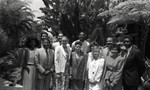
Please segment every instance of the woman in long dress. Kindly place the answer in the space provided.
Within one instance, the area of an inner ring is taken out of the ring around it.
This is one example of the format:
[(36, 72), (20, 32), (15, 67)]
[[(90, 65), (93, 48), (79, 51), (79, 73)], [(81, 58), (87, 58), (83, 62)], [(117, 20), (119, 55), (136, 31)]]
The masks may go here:
[(71, 72), (72, 76), (71, 74), (72, 78), (72, 90), (84, 90), (85, 75), (86, 73), (85, 74), (86, 70), (87, 57), (88, 56), (83, 54), (85, 53), (81, 51), (82, 42), (79, 41), (75, 42), (75, 50), (76, 51), (72, 52), (71, 57)]
[(109, 90), (122, 90), (122, 75), (124, 64), (125, 54), (121, 53), (120, 52), (120, 47), (116, 44), (112, 44), (112, 46), (110, 48), (110, 52), (106, 59), (106, 69), (105, 80), (105, 84), (106, 88), (104, 89)]
[(36, 48), (39, 46), (39, 42), (38, 42), (37, 38), (29, 37), (31, 38), (28, 38), (26, 43), (27, 49), (25, 50), (27, 50), (23, 55), (27, 54), (26, 55), (28, 56), (24, 58), (27, 58), (25, 62), (24, 60), (23, 75), (23, 90), (35, 90), (35, 77), (36, 71), (35, 62), (34, 58), (35, 59)]
[(92, 57), (88, 57), (91, 59), (87, 68), (88, 68), (88, 74), (89, 88), (88, 90), (103, 90), (102, 79), (104, 74), (105, 60), (101, 55), (100, 57), (100, 51), (99, 46), (94, 46), (93, 49), (92, 53)]

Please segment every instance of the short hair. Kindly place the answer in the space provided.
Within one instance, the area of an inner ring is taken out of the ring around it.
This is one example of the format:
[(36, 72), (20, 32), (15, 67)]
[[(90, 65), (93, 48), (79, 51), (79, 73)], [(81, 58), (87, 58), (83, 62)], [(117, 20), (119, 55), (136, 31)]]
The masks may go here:
[(59, 34), (58, 32), (58, 37), (60, 34), (64, 35), (64, 34), (60, 32)]
[(81, 45), (82, 47), (82, 42), (80, 41), (76, 41), (75, 43), (75, 47), (77, 45)]
[(113, 43), (110, 47), (109, 49), (112, 50), (113, 48), (117, 48), (117, 51), (120, 52), (121, 50), (120, 45), (116, 44), (118, 43)]
[(92, 51), (92, 47), (97, 46), (98, 47), (99, 46), (97, 42), (94, 41), (90, 43), (90, 51)]
[(43, 43), (46, 39), (49, 43), (49, 48), (52, 49), (52, 45), (51, 41), (47, 38), (46, 37), (43, 41)]
[(106, 38), (106, 42), (108, 38), (111, 38), (113, 42), (114, 38), (115, 37), (110, 36)]
[(93, 46), (93, 50), (96, 49), (100, 49), (100, 47), (98, 46)]
[(90, 47), (99, 46), (97, 42), (93, 41), (92, 43), (91, 41)]
[(84, 34), (85, 37), (87, 35), (83, 32), (80, 32), (79, 35), (82, 33)]
[(69, 41), (68, 37), (66, 36), (61, 37), (64, 38), (65, 38)]
[(48, 37), (48, 33), (44, 31), (41, 32), (41, 38), (43, 34), (46, 34)]
[(130, 39), (131, 43), (133, 43), (133, 38), (129, 35), (125, 35), (123, 38), (123, 40), (127, 38)]
[(32, 36), (28, 37), (25, 43), (25, 46), (28, 48), (30, 48), (30, 44), (32, 40), (34, 40), (36, 44), (35, 46), (36, 48), (40, 48), (41, 47), (40, 44), (41, 46), (40, 41), (35, 37)]

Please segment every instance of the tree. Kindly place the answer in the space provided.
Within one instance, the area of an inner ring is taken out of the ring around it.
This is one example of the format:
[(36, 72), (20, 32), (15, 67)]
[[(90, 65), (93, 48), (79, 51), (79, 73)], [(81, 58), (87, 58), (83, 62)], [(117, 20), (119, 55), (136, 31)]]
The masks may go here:
[[(53, 30), (58, 33), (59, 32), (61, 31), (62, 32), (67, 36), (68, 36), (71, 41), (71, 42), (77, 39), (78, 37), (79, 32), (83, 31), (86, 32), (86, 33), (90, 39), (98, 41), (100, 40), (92, 34), (90, 33), (95, 32), (97, 32), (93, 30), (98, 30), (94, 28), (98, 28), (95, 26), (102, 26), (102, 23), (99, 21), (102, 21), (102, 19), (98, 19), (97, 17), (98, 13), (103, 11), (104, 10), (108, 9), (108, 4), (109, 0), (43, 0), (46, 6), (45, 8), (41, 8), (41, 10), (45, 15), (39, 18), (45, 21), (47, 27), (52, 29)], [(97, 34), (96, 36), (100, 36), (105, 34), (103, 34), (95, 33)], [(105, 30), (105, 27), (101, 27), (104, 29), (98, 29), (101, 30)], [(103, 40), (104, 42), (104, 37)], [(105, 43), (100, 43), (103, 44)]]
[(135, 23), (141, 26), (142, 28), (143, 29), (138, 32), (140, 32), (139, 35), (140, 39), (141, 37), (141, 43), (140, 47), (143, 53), (144, 58), (145, 56), (145, 47), (147, 40), (149, 31), (150, 19), (150, 1), (127, 1), (123, 2), (111, 9), (98, 14), (99, 17), (110, 17), (110, 19), (108, 23), (109, 24), (113, 25), (126, 24)]
[(9, 50), (15, 48), (19, 39), (20, 39), (20, 37), (24, 36), (29, 35), (34, 32), (35, 32), (32, 28), (32, 23), (33, 19), (31, 19), (35, 16), (32, 13), (30, 8), (28, 8), (28, 4), (22, 1), (18, 0), (1, 0), (0, 3), (0, 36), (4, 38), (2, 39), (1, 37), (0, 41), (2, 42), (1, 48), (1, 52), (0, 53), (4, 52), (5, 50)]

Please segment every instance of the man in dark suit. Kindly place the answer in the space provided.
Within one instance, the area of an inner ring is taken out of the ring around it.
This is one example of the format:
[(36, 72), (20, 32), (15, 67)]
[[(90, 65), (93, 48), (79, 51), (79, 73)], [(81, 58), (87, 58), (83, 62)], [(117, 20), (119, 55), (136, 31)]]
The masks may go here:
[(141, 54), (140, 50), (136, 47), (135, 48), (135, 44), (134, 46), (132, 42), (133, 42), (133, 41), (132, 37), (128, 36), (125, 36), (123, 40), (124, 42), (124, 44), (127, 50), (127, 55), (124, 68), (123, 75), (123, 84), (124, 90), (137, 90), (137, 89), (139, 85), (140, 83), (141, 85), (141, 77), (143, 74), (145, 70), (145, 66), (144, 61)]

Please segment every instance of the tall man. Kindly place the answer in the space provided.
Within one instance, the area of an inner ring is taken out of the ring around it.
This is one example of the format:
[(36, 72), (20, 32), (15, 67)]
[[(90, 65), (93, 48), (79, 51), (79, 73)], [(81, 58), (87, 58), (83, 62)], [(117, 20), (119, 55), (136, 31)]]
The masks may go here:
[(50, 82), (52, 75), (52, 73), (54, 69), (54, 51), (49, 48), (50, 47), (50, 43), (49, 39), (45, 39), (44, 41), (43, 39), (43, 47), (39, 49), (38, 50), (35, 57), (35, 64), (37, 69), (36, 80), (36, 90), (49, 90), (50, 86)]
[(138, 87), (141, 83), (141, 77), (143, 74), (145, 70), (145, 66), (144, 63), (140, 50), (138, 48), (134, 47), (133, 42), (133, 41), (132, 37), (128, 36), (125, 36), (123, 40), (124, 42), (124, 44), (127, 50), (127, 54), (124, 68), (123, 75), (123, 84), (124, 90), (137, 90)]
[(85, 35), (86, 36), (84, 32), (80, 32), (79, 36), (79, 40), (74, 41), (72, 44), (72, 50), (75, 51), (75, 43), (78, 41), (82, 42), (82, 44), (81, 51), (85, 53), (83, 54), (85, 54), (89, 52), (89, 45), (90, 47), (89, 41), (88, 43), (85, 39)]

